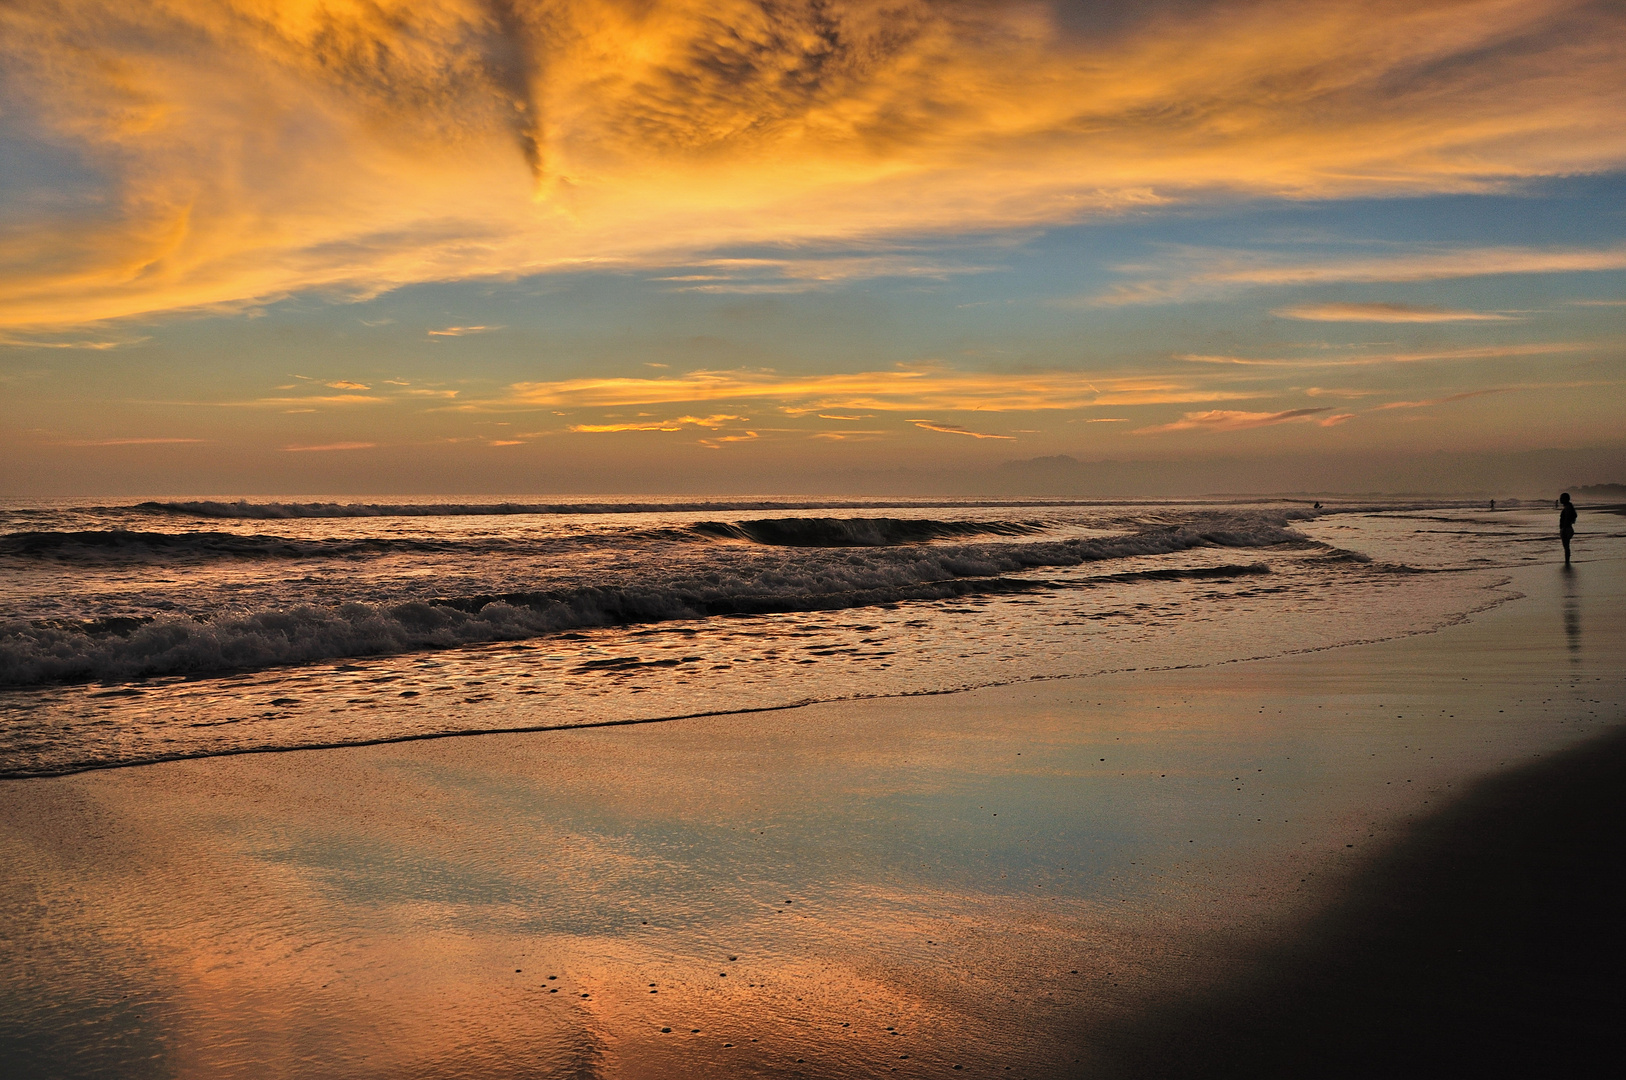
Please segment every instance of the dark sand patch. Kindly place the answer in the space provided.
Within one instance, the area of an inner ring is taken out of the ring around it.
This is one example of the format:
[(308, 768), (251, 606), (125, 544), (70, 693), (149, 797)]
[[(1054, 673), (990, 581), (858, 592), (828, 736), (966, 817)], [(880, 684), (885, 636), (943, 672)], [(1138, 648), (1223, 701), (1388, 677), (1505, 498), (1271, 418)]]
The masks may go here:
[(1225, 990), (1154, 1009), (1131, 1026), (1105, 1036), (1090, 1075), (1212, 1077), (1582, 1076), (1612, 1073), (1626, 1007), (1626, 732), (1618, 729), (1588, 744), (1480, 783), (1447, 810), (1418, 822), (1409, 835), (1350, 881), (1340, 902), (1300, 933), (1248, 964)]

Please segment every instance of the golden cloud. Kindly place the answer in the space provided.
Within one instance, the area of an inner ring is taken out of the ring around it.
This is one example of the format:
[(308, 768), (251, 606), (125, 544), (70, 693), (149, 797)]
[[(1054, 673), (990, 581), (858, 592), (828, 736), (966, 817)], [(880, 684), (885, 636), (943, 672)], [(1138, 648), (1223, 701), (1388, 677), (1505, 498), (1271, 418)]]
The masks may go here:
[(54, 349), (105, 351), (142, 343), (150, 339), (146, 337), (132, 337), (112, 339), (84, 339), (54, 340), (47, 338), (20, 336), (0, 333), (0, 347), (16, 347), (34, 349)]
[(699, 445), (714, 449), (721, 449), (724, 444), (753, 441), (759, 438), (758, 432), (748, 430), (739, 435), (715, 436), (698, 440)]
[(1500, 313), (1456, 310), (1392, 303), (1325, 303), (1277, 309), (1271, 313), (1280, 317), (1311, 321), (1340, 322), (1413, 323), (1470, 322), (1495, 322), (1516, 321), (1517, 317)]
[(248, 405), (277, 406), (294, 405), (299, 406), (322, 405), (350, 405), (383, 403), (386, 399), (381, 397), (351, 393), (336, 395), (319, 395), (292, 397), (268, 397), (242, 403)]
[(1548, 355), (1582, 351), (1595, 347), (1582, 343), (1551, 343), (1509, 344), (1434, 350), (1377, 353), (1330, 359), (1318, 357), (1256, 358), (1227, 355), (1177, 354), (1174, 359), (1193, 363), (1247, 367), (1310, 369), (1505, 358)]
[(609, 433), (633, 431), (650, 431), (673, 432), (682, 430), (682, 424), (668, 421), (636, 422), (624, 423), (571, 425), (568, 430), (574, 433)]
[(57, 445), (79, 447), (101, 447), (145, 445), (196, 444), (206, 441), (198, 438), (168, 437), (136, 437), (134, 438), (117, 438), (98, 440), (80, 440), (64, 442)]
[(1199, 380), (1157, 376), (1125, 377), (1076, 372), (1037, 374), (978, 373), (923, 366), (888, 371), (795, 375), (766, 371), (698, 371), (671, 378), (590, 378), (513, 384), (506, 398), (485, 407), (589, 407), (608, 408), (732, 401), (763, 401), (796, 415), (828, 409), (891, 411), (1010, 411), (1066, 409), (1092, 405), (1131, 405), (1226, 400), (1257, 395), (1199, 385)]
[(963, 426), (919, 419), (912, 419), (907, 422), (921, 429), (937, 432), (963, 435), (978, 439), (1014, 440), (1013, 436), (980, 432), (968, 429)]
[(1340, 414), (1324, 417), (1320, 415), (1331, 411), (1330, 406), (1290, 410), (1272, 413), (1220, 410), (1186, 413), (1179, 421), (1137, 429), (1132, 434), (1151, 434), (1196, 429), (1212, 431), (1234, 431), (1294, 422), (1315, 422), (1325, 426), (1333, 426), (1350, 418), (1355, 414)]
[(640, 420), (599, 424), (587, 424), (571, 425), (568, 430), (574, 433), (608, 433), (630, 431), (651, 431), (676, 432), (689, 425), (712, 429), (719, 428), (732, 421), (746, 422), (749, 418), (733, 415), (715, 414), (707, 417), (684, 416), (669, 420)]
[(483, 333), (504, 328), (499, 326), (473, 325), (475, 326), (451, 326), (439, 329), (432, 329), (427, 331), (427, 335), (431, 337), (457, 337)]
[[(1346, 0), (1148, 5), (1127, 25), (1081, 28), (1045, 3), (912, 0), (504, 0), (165, 0), (18, 0), (0, 7), (0, 68), (8, 72), (6, 113), (87, 164), (81, 180), (102, 186), (76, 210), (46, 199), (10, 236), (0, 267), (0, 327), (59, 326), (187, 308), (225, 308), (314, 288), (368, 296), (406, 283), (601, 267), (687, 266), (729, 245), (880, 244), (902, 235), (1049, 224), (1174, 203), (1204, 192), (1316, 198), (1491, 189), (1520, 178), (1617, 170), (1626, 157), (1626, 9), (1576, 0)], [(897, 257), (864, 267), (699, 267), (729, 282), (763, 271), (794, 288), (823, 274), (943, 272)], [(1334, 280), (1325, 273), (1275, 270), (1273, 280)]]

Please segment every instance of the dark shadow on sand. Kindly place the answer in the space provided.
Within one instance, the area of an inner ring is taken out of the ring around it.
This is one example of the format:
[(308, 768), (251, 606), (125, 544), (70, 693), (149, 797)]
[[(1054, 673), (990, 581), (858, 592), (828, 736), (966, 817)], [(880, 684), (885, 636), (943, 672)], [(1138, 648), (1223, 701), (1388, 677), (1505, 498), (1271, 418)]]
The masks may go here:
[(1563, 754), (1482, 782), (1456, 804), (1416, 825), (1408, 837), (1359, 874), (1336, 907), (1301, 933), (1250, 962), (1224, 991), (1168, 1004), (1097, 1042), (1093, 1077), (1552, 1077), (1617, 1075), (1626, 1064), (1626, 886), (1626, 730), (1617, 730)]

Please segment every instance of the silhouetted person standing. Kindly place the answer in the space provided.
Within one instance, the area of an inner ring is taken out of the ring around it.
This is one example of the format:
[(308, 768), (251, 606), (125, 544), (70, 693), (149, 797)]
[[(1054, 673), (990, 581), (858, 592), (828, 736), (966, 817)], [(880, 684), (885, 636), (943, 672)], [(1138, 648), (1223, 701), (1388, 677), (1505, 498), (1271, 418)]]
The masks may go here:
[(1566, 567), (1571, 563), (1571, 540), (1575, 531), (1574, 526), (1578, 516), (1578, 512), (1571, 501), (1569, 493), (1565, 492), (1560, 495), (1561, 510), (1559, 522), (1560, 536), (1564, 551)]

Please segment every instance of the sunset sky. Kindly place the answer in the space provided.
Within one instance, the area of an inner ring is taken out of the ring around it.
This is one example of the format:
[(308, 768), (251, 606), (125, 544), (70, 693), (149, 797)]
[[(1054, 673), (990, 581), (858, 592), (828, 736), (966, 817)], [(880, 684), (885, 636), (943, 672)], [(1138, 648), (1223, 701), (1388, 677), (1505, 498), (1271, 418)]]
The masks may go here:
[[(1393, 481), (1395, 461), (1449, 461), (1427, 484), (1482, 489), (1518, 461), (1557, 461), (1553, 482), (1626, 480), (1626, 5), (1553, 0), (1063, 3), (662, 0), (19, 0), (0, 9), (0, 494), (951, 491), (976, 492), (1035, 458), (1154, 463), (1148, 485), (1193, 490), (1369, 489)], [(1089, 490), (1088, 468), (1056, 482)]]

